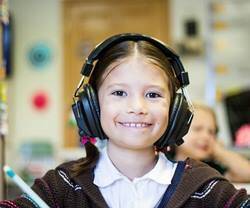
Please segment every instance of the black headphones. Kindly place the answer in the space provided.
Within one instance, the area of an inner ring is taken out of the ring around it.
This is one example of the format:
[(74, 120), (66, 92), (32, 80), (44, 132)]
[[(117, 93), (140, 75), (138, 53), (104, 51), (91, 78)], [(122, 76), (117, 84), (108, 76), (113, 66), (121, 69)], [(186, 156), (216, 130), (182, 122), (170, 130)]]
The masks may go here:
[[(193, 117), (192, 106), (188, 100), (185, 91), (185, 86), (189, 85), (188, 73), (184, 69), (178, 55), (164, 44), (158, 40), (149, 36), (132, 33), (121, 34), (115, 35), (105, 40), (95, 47), (86, 59), (81, 71), (83, 76), (74, 94), (74, 103), (72, 107), (79, 131), (79, 136), (97, 137), (101, 139), (107, 138), (102, 129), (100, 122), (100, 110), (97, 96), (94, 90), (90, 84), (84, 83), (85, 77), (89, 78), (94, 68), (94, 62), (98, 60), (101, 54), (113, 46), (124, 41), (146, 41), (160, 49), (167, 58), (171, 64), (176, 77), (180, 83), (181, 93), (176, 93), (172, 106), (170, 110), (169, 123), (165, 132), (159, 140), (154, 144), (158, 149), (162, 149), (170, 145), (179, 145), (183, 143), (182, 137), (187, 133)], [(83, 89), (80, 93), (79, 91), (83, 84)]]

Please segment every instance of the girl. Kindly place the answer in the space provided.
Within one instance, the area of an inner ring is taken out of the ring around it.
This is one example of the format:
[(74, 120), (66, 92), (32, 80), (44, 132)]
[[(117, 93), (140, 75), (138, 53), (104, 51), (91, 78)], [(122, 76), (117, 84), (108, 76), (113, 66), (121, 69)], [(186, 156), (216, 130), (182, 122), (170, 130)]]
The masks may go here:
[(214, 111), (209, 107), (203, 104), (196, 103), (194, 106), (195, 111), (193, 120), (190, 129), (188, 133), (184, 138), (184, 144), (176, 148), (176, 152), (175, 157), (176, 160), (184, 160), (188, 157), (198, 160), (202, 160), (222, 173), (227, 178), (231, 181), (236, 182), (250, 182), (250, 162), (246, 159), (238, 154), (226, 149), (220, 144), (216, 138), (216, 135), (218, 130), (216, 118)]
[[(237, 190), (225, 179), (215, 171), (203, 163), (188, 159), (184, 162), (175, 163), (167, 159), (163, 153), (167, 146), (174, 143), (180, 144), (182, 136), (186, 133), (192, 117), (185, 100), (185, 95), (175, 93), (179, 87), (188, 84), (187, 75), (184, 71), (177, 55), (160, 42), (150, 37), (137, 34), (121, 34), (110, 38), (98, 46), (89, 56), (83, 68), (82, 73), (87, 76), (91, 75), (88, 86), (84, 77), (75, 94), (77, 100), (73, 107), (81, 136), (84, 136), (82, 140), (85, 144), (87, 156), (81, 159), (63, 164), (54, 170), (50, 170), (43, 178), (37, 179), (32, 187), (50, 207), (72, 207), (76, 208), (105, 207), (121, 208), (186, 207), (226, 207), (247, 206), (249, 199), (244, 190)], [(27, 195), (23, 195), (18, 200), (1, 202), (1, 207), (34, 207), (38, 206)], [(94, 139), (85, 136), (98, 136), (102, 139), (107, 139), (107, 146), (99, 153), (96, 147), (90, 142)], [(78, 93), (82, 83), (84, 83), (83, 91)]]

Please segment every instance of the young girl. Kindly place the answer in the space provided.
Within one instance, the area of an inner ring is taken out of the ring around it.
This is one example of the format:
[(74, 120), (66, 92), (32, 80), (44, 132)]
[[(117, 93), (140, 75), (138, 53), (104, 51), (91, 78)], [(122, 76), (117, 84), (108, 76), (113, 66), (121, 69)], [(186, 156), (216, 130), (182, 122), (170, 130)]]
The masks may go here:
[(236, 153), (226, 149), (220, 144), (216, 138), (216, 135), (218, 130), (216, 118), (214, 111), (209, 107), (205, 105), (197, 102), (194, 106), (194, 118), (191, 125), (190, 130), (184, 138), (184, 144), (176, 148), (175, 155), (175, 160), (184, 160), (188, 157), (205, 162), (219, 171), (227, 178), (231, 181), (236, 182), (250, 182), (250, 161), (240, 155)]
[[(203, 163), (190, 160), (176, 163), (168, 160), (162, 152), (171, 144), (182, 142), (181, 137), (186, 133), (192, 117), (185, 100), (185, 95), (176, 93), (177, 89), (188, 84), (187, 75), (182, 67), (177, 55), (160, 42), (152, 38), (137, 34), (121, 34), (110, 38), (98, 46), (89, 56), (81, 72), (88, 77), (91, 73), (88, 85), (84, 77), (75, 94), (78, 99), (73, 107), (82, 140), (85, 144), (87, 156), (81, 159), (63, 164), (54, 170), (50, 170), (43, 178), (37, 179), (32, 187), (50, 207), (92, 208), (97, 207), (127, 208), (180, 207), (248, 207), (249, 199), (244, 190), (236, 190), (226, 179)], [(24, 195), (13, 201), (2, 201), (0, 205), (5, 208), (12, 207), (33, 207), (37, 206), (28, 195)], [(91, 136), (107, 139), (107, 146), (99, 153), (96, 147), (91, 142)], [(82, 83), (84, 84), (82, 92), (78, 92)]]

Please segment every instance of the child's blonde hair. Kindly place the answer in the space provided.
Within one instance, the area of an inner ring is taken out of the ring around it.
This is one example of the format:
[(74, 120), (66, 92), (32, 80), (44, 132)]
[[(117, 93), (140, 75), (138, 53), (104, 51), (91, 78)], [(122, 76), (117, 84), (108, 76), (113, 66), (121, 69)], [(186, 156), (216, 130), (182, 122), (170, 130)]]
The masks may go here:
[(217, 119), (214, 109), (206, 104), (198, 101), (194, 102), (193, 101), (194, 114), (196, 109), (200, 109), (205, 111), (211, 114), (213, 118), (215, 126), (216, 130), (215, 128), (215, 133), (217, 134), (219, 130), (218, 126)]

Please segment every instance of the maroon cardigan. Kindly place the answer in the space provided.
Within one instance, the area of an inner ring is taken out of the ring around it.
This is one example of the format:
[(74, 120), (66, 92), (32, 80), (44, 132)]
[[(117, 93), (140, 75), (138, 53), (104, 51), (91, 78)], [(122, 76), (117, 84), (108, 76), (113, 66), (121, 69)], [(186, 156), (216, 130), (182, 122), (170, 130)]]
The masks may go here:
[[(177, 186), (174, 193), (165, 207), (168, 208), (176, 208), (185, 207), (189, 208), (216, 207), (224, 208), (237, 207), (250, 207), (250, 198), (244, 189), (236, 190), (232, 184), (228, 182), (225, 178), (216, 171), (205, 164), (191, 159), (187, 159), (185, 169), (180, 181)], [(93, 185), (93, 170), (88, 170), (76, 177), (72, 177), (71, 174), (70, 167), (76, 162), (72, 161), (61, 165), (54, 170), (48, 171), (44, 177), (40, 179), (36, 179), (32, 188), (51, 208), (106, 208), (108, 207), (97, 186)], [(0, 202), (0, 208), (26, 208), (37, 207), (28, 196), (23, 195), (13, 201), (7, 200)]]

